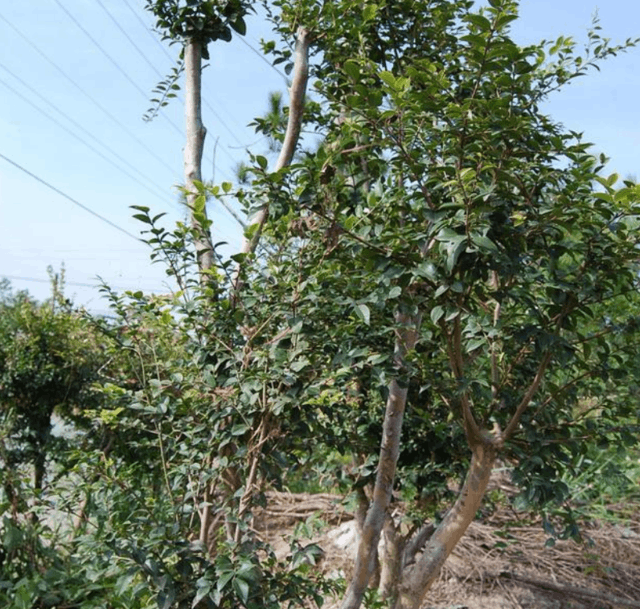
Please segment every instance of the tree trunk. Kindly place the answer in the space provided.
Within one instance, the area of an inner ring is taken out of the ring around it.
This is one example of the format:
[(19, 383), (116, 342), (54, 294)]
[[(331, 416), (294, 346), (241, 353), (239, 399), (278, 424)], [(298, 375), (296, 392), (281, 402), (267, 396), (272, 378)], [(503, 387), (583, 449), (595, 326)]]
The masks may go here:
[(211, 269), (214, 263), (213, 251), (209, 228), (200, 221), (207, 218), (205, 194), (199, 194), (196, 182), (202, 183), (201, 167), (206, 131), (202, 123), (201, 102), (202, 44), (191, 39), (186, 42), (184, 50), (185, 80), (185, 103), (186, 143), (184, 153), (185, 185), (187, 202), (191, 215), (191, 223), (196, 232), (195, 245), (198, 267), (201, 272)]
[[(340, 609), (358, 609), (375, 568), (377, 557), (377, 548), (391, 498), (397, 462), (399, 454), (401, 431), (408, 390), (395, 379), (390, 383), (383, 427), (383, 431), (378, 468), (372, 502), (367, 515), (359, 543), (354, 574)], [(397, 331), (394, 357), (398, 370), (399, 377), (406, 368), (405, 361), (406, 354), (415, 347), (418, 337), (421, 320), (420, 315), (412, 316), (405, 313), (396, 314)]]
[(490, 436), (473, 443), (471, 462), (464, 485), (456, 502), (436, 529), (418, 560), (403, 573), (394, 609), (418, 609), (429, 589), (437, 577), (443, 564), (474, 519), (483, 499), (497, 454), (495, 442)]
[(380, 559), (380, 581), (378, 587), (378, 591), (381, 599), (386, 600), (394, 598), (397, 591), (397, 585), (400, 579), (402, 564), (402, 557), (404, 546), (404, 541), (391, 515), (387, 514), (383, 529), (383, 542), (379, 550), (381, 554)]

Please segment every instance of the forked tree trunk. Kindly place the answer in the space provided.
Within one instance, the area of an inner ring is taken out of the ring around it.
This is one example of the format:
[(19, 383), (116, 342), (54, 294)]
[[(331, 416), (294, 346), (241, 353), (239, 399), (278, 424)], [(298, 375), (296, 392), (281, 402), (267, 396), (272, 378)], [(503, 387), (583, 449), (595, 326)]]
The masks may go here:
[[(273, 171), (278, 171), (290, 164), (295, 152), (301, 131), (305, 97), (309, 71), (308, 59), (311, 36), (307, 29), (300, 27), (297, 33), (293, 78), (290, 90), (290, 103), (288, 123), (282, 148)], [(201, 48), (192, 42), (185, 47), (185, 68), (187, 83), (191, 83), (193, 95), (186, 94), (186, 113), (188, 126), (191, 119), (192, 131), (187, 130), (194, 147), (190, 152), (185, 151), (185, 170), (188, 185), (190, 179), (200, 180), (200, 164), (205, 131), (200, 118), (200, 94)], [(241, 479), (238, 469), (234, 467), (228, 467), (221, 479), (226, 496), (233, 496), (247, 482), (245, 490), (241, 497), (239, 508), (240, 516), (248, 510), (257, 474), (258, 462), (257, 458), (249, 458), (249, 474), (246, 481)], [(254, 252), (268, 216), (269, 208), (267, 201), (252, 220), (249, 231), (250, 235), (245, 234), (240, 253), (247, 254)], [(210, 506), (206, 505), (200, 515), (200, 541), (211, 539), (211, 526), (217, 526), (218, 521), (213, 517)], [(213, 267), (213, 255), (209, 233), (206, 232), (207, 241), (201, 245), (208, 248), (211, 258), (205, 258), (206, 252), (198, 256), (201, 271)], [(240, 264), (236, 269), (232, 282), (230, 301), (234, 304), (242, 287), (241, 280), (242, 270)], [(236, 524), (226, 517), (225, 523), (227, 539), (238, 541), (240, 530)], [(267, 435), (266, 425), (261, 431)], [(195, 188), (189, 188), (190, 192), (196, 193)], [(197, 198), (197, 194), (193, 194), (193, 202)]]
[(468, 528), (481, 505), (497, 455), (496, 443), (493, 438), (487, 437), (474, 443), (472, 447), (472, 458), (464, 485), (457, 500), (428, 541), (419, 559), (403, 573), (398, 588), (398, 595), (393, 609), (418, 609), (431, 586), (437, 577), (445, 561)]
[(401, 576), (402, 562), (402, 555), (404, 547), (404, 541), (391, 515), (388, 513), (383, 529), (383, 544), (381, 544), (380, 569), (380, 581), (378, 587), (378, 592), (382, 600), (386, 600), (394, 598), (397, 592), (397, 586)]
[(199, 195), (195, 182), (202, 182), (202, 175), (201, 168), (206, 130), (202, 123), (201, 102), (202, 43), (191, 39), (186, 42), (184, 50), (185, 80), (185, 105), (186, 143), (184, 153), (185, 186), (187, 203), (190, 210), (192, 227), (196, 230), (195, 247), (198, 265), (200, 272), (207, 271), (213, 267), (214, 261), (212, 244), (209, 230), (207, 226), (203, 226), (196, 215), (201, 214), (206, 218), (207, 214), (204, 194)]

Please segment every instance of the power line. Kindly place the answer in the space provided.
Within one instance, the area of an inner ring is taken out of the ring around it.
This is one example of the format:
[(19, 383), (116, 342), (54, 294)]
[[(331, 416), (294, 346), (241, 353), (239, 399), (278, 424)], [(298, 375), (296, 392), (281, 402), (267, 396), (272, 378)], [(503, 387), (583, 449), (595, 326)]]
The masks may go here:
[[(0, 83), (42, 114), (74, 138), (79, 141), (107, 162), (141, 186), (164, 203), (167, 203), (166, 196), (155, 191), (150, 188), (129, 172), (126, 168), (122, 167), (106, 156), (91, 144), (73, 132), (59, 121), (16, 90), (0, 78)], [(94, 140), (105, 148), (124, 163), (127, 164), (125, 160), (107, 146), (101, 142), (79, 124), (56, 107), (53, 103), (46, 99), (34, 90), (26, 83), (16, 75), (4, 66), (0, 64), (0, 68), (5, 70), (20, 82), (33, 93), (50, 105), (55, 110)], [(151, 180), (132, 167), (132, 169), (152, 184), (154, 188), (157, 188)]]
[[(100, 6), (110, 19), (138, 53), (161, 80), (163, 76), (161, 73), (152, 63), (144, 53), (105, 6), (101, 0), (96, 0)], [(204, 101), (205, 104), (218, 119), (220, 123), (238, 142), (241, 145), (240, 141), (235, 134), (208, 102), (205, 98)], [(234, 160), (230, 153), (227, 150), (223, 148), (223, 152), (233, 161)], [(182, 103), (182, 98), (179, 95), (175, 97)], [(130, 6), (128, 7), (132, 10)]]
[(152, 63), (148, 58), (144, 52), (140, 49), (134, 41), (124, 29), (113, 15), (109, 11), (105, 6), (101, 0), (96, 0), (99, 5), (118, 29), (125, 37), (147, 64), (156, 74), (160, 78), (162, 78), (162, 74), (160, 72)]
[[(95, 39), (69, 11), (61, 4), (60, 0), (53, 0), (74, 23), (91, 41), (114, 66), (133, 87), (146, 99), (149, 98), (147, 94), (125, 71), (112, 57)], [(161, 112), (161, 116), (169, 123), (178, 134), (183, 135), (182, 130), (165, 114)]]
[(125, 4), (133, 14), (137, 20), (148, 33), (154, 41), (161, 49), (171, 62), (174, 63), (175, 59), (170, 55), (164, 46), (152, 32), (147, 26), (137, 12), (130, 5), (128, 0), (122, 0)]
[[(105, 217), (99, 214), (41, 178), (31, 172), (16, 162), (1, 153), (0, 152), (0, 157), (16, 167), (28, 175), (70, 201), (96, 217), (139, 242), (144, 243), (142, 239), (134, 235)], [(219, 234), (222, 238), (226, 238), (216, 227), (212, 227), (212, 232)]]
[[(152, 64), (144, 53), (134, 42), (113, 16), (106, 8), (103, 4), (101, 0), (97, 0), (100, 5), (121, 32), (127, 39), (153, 70), (159, 78), (163, 78), (163, 76), (156, 67)], [(165, 47), (146, 25), (137, 12), (130, 5), (127, 0), (123, 0), (125, 4), (143, 28), (160, 47), (171, 63), (175, 63), (175, 59), (167, 52)], [(236, 141), (242, 148), (244, 146), (236, 134), (217, 111), (213, 107), (206, 97), (203, 96), (202, 102)], [(236, 159), (224, 148), (221, 149), (232, 162)], [(179, 95), (175, 97), (180, 101), (183, 101)], [(220, 168), (215, 168), (223, 173)]]
[(177, 171), (164, 161), (148, 146), (141, 140), (96, 100), (79, 85), (68, 75), (26, 36), (0, 13), (0, 20), (4, 21), (7, 25), (69, 82), (117, 125), (131, 138), (155, 159), (180, 180), (181, 179)]
[[(161, 79), (164, 76), (151, 63), (146, 56), (133, 41), (131, 38), (104, 6), (101, 0), (96, 0), (105, 11), (118, 28), (129, 41), (148, 64)], [(175, 64), (175, 59), (167, 52), (165, 47), (146, 25), (135, 10), (130, 5), (127, 0), (123, 0), (125, 4), (134, 15), (143, 28), (145, 29), (162, 50), (171, 62)], [(216, 117), (220, 123), (230, 134), (237, 142), (240, 146), (244, 146), (233, 130), (228, 125), (207, 99), (203, 97), (203, 103), (212, 113)]]
[(237, 39), (241, 41), (246, 46), (272, 69), (279, 75), (283, 78), (288, 88), (289, 84), (289, 81), (286, 75), (275, 67), (272, 63), (267, 60), (265, 56), (256, 49), (250, 44), (241, 36), (237, 36)]
[[(0, 276), (4, 278), (16, 281), (24, 281), (42, 283), (50, 283), (52, 279), (47, 279), (1, 274)], [(70, 285), (68, 286), (94, 288), (98, 287), (101, 283), (92, 283), (94, 284), (80, 282), (68, 281), (65, 278), (64, 285)], [(129, 287), (112, 285), (109, 283), (109, 288), (124, 290), (132, 290), (139, 289), (139, 286)], [(165, 293), (167, 289), (145, 288), (144, 291)]]
[(123, 228), (101, 215), (91, 209), (57, 188), (31, 172), (14, 161), (1, 153), (0, 152), (0, 157), (17, 168), (44, 185), (89, 213), (94, 216), (137, 241), (142, 242), (142, 240)]
[[(240, 140), (235, 133), (225, 122), (217, 111), (211, 105), (206, 98), (203, 98), (204, 105), (207, 107), (218, 120), (223, 127), (227, 130), (240, 146), (244, 146)], [(229, 152), (224, 149), (222, 150), (233, 160)]]

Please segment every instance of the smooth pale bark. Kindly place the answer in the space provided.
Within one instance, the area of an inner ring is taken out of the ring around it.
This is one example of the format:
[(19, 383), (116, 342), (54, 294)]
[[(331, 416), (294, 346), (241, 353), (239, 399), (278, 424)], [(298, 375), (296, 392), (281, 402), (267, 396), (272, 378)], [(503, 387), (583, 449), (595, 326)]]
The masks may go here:
[[(277, 172), (290, 164), (295, 152), (301, 129), (309, 70), (309, 49), (311, 41), (311, 33), (306, 29), (302, 27), (298, 29), (294, 55), (293, 79), (289, 90), (290, 100), (288, 122), (282, 147), (273, 171)], [(258, 244), (263, 227), (268, 217), (269, 210), (268, 201), (261, 208), (251, 220), (248, 230), (245, 234), (241, 248), (240, 253), (247, 254), (254, 252)], [(234, 290), (237, 291), (239, 284), (239, 268), (234, 281)]]
[[(208, 227), (203, 226), (194, 212), (199, 195), (196, 182), (202, 183), (202, 160), (206, 130), (202, 121), (201, 100), (202, 44), (190, 38), (185, 44), (184, 51), (185, 79), (185, 112), (186, 142), (184, 152), (184, 164), (186, 199), (191, 215), (191, 225), (195, 232), (194, 244), (198, 268), (201, 274), (201, 281), (206, 282), (206, 272), (214, 267), (214, 256), (211, 238)], [(205, 548), (207, 547), (212, 525), (212, 516), (208, 489), (205, 493), (205, 505), (201, 513), (199, 538)], [(200, 213), (206, 218), (206, 204), (201, 207)]]
[[(201, 225), (194, 215), (193, 210), (199, 195), (195, 182), (202, 182), (201, 168), (206, 130), (202, 123), (201, 102), (202, 44), (191, 39), (186, 42), (184, 50), (185, 80), (185, 106), (186, 140), (184, 155), (185, 184), (187, 203), (191, 212), (191, 223), (197, 234), (195, 241), (195, 245), (198, 267), (201, 272), (211, 269), (214, 263), (213, 249), (209, 230)], [(201, 212), (206, 216), (206, 209), (204, 205)]]
[(395, 595), (397, 588), (397, 584), (400, 579), (402, 564), (402, 555), (404, 547), (403, 539), (396, 527), (396, 525), (391, 515), (387, 514), (382, 534), (383, 536), (383, 542), (379, 550), (381, 554), (380, 561), (380, 581), (378, 587), (378, 592), (382, 600), (386, 600), (391, 598)]
[[(402, 424), (408, 391), (407, 387), (402, 387), (395, 378), (390, 384), (385, 413), (379, 461), (372, 501), (365, 520), (358, 548), (354, 573), (340, 609), (358, 609), (375, 568), (377, 556), (377, 548), (391, 498), (397, 462), (399, 454)], [(395, 317), (398, 326), (394, 351), (394, 358), (400, 375), (405, 368), (406, 353), (415, 347), (418, 337), (421, 319), (419, 315), (414, 317), (399, 312)]]
[(476, 442), (472, 448), (472, 459), (463, 488), (457, 500), (430, 538), (417, 562), (404, 572), (399, 588), (399, 593), (394, 609), (418, 609), (429, 589), (437, 577), (443, 564), (474, 519), (477, 511), (480, 508), (497, 454), (496, 442), (492, 439), (488, 438)]

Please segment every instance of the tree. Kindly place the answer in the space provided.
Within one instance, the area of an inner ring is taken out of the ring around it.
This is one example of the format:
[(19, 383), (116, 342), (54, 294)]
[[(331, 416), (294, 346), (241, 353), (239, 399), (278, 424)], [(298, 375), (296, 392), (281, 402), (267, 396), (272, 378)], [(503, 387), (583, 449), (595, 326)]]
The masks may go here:
[(33, 488), (37, 491), (42, 491), (45, 475), (45, 463), (52, 444), (53, 413), (81, 425), (83, 411), (97, 400), (90, 387), (98, 377), (98, 369), (103, 362), (95, 331), (81, 313), (73, 310), (63, 295), (64, 276), (52, 275), (53, 295), (49, 301), (41, 304), (35, 302), (24, 292), (13, 294), (8, 283), (2, 284), (0, 294), (0, 413), (3, 425), (2, 457), (5, 469), (12, 470), (26, 463), (32, 464), (34, 469)]
[[(199, 235), (195, 245), (201, 270), (206, 272), (214, 266), (214, 255), (207, 218), (206, 199), (202, 192), (202, 177), (201, 166), (206, 130), (202, 122), (201, 107), (201, 91), (202, 59), (209, 59), (208, 44), (220, 40), (229, 42), (232, 38), (232, 30), (243, 36), (246, 31), (245, 17), (250, 9), (250, 3), (243, 0), (227, 0), (221, 3), (210, 0), (187, 1), (175, 0), (147, 0), (145, 8), (156, 16), (158, 29), (164, 32), (164, 37), (182, 44), (181, 58), (184, 62), (185, 84), (185, 108), (186, 142), (184, 154), (185, 186), (188, 207), (191, 211), (192, 225)], [(177, 85), (172, 80), (164, 84), (163, 91)], [(174, 70), (176, 78), (182, 70)], [(167, 101), (163, 96), (161, 104)]]
[[(275, 247), (292, 252), (273, 273), (282, 283), (295, 267), (302, 280), (293, 288), (296, 316), (312, 327), (328, 307), (341, 321), (353, 314), (370, 332), (367, 340), (340, 323), (324, 326), (325, 340), (341, 354), (352, 353), (350, 369), (376, 373), (386, 404), (376, 482), (362, 534), (355, 573), (342, 608), (358, 608), (375, 567), (376, 550), (383, 526), (392, 561), (380, 592), (398, 608), (418, 607), (443, 563), (476, 514), (497, 456), (518, 455), (522, 480), (533, 484), (537, 461), (555, 476), (576, 446), (570, 439), (578, 424), (577, 410), (593, 395), (595, 378), (606, 383), (598, 388), (608, 392), (611, 341), (636, 332), (634, 312), (618, 304), (637, 292), (637, 242), (633, 235), (639, 191), (631, 182), (616, 190), (617, 176), (601, 177), (604, 160), (592, 157), (577, 133), (568, 133), (539, 111), (540, 102), (606, 57), (634, 44), (612, 47), (593, 28), (585, 57), (577, 57), (570, 39), (522, 48), (509, 38), (509, 25), (517, 16), (517, 2), (494, 0), (481, 10), (463, 0), (366, 4), (355, 16), (347, 3), (282, 3), (283, 30), (301, 22), (311, 31), (321, 53), (314, 69), (322, 111), (308, 118), (324, 136), (320, 148), (285, 176), (272, 177), (272, 236)], [(471, 457), (466, 481), (455, 504), (426, 541), (419, 528), (412, 544), (389, 514), (406, 407), (423, 412), (423, 424), (430, 424), (428, 413), (448, 410), (447, 420), (462, 427)], [(422, 380), (422, 404), (406, 404), (412, 378)], [(564, 450), (549, 450), (544, 438), (555, 434), (567, 440)], [(362, 383), (361, 374), (342, 374), (341, 391)], [(624, 375), (628, 348), (619, 351), (615, 374)], [(393, 359), (372, 344), (373, 339), (393, 349)], [(315, 227), (300, 236), (300, 219)], [(322, 372), (327, 373), (336, 359), (326, 358)], [(631, 413), (629, 402), (622, 402), (619, 413)], [(621, 313), (615, 322), (602, 309)]]
[[(336, 451), (355, 455), (352, 482), (360, 500), (361, 534), (354, 574), (344, 597), (343, 608), (359, 607), (377, 569), (379, 595), (389, 607), (418, 608), (447, 557), (475, 516), (497, 457), (509, 461), (530, 505), (562, 501), (568, 491), (561, 477), (577, 463), (580, 452), (604, 439), (631, 443), (638, 412), (631, 379), (637, 350), (638, 186), (603, 175), (604, 158), (594, 158), (576, 133), (567, 132), (538, 109), (547, 96), (632, 43), (613, 47), (593, 28), (583, 57), (569, 38), (522, 48), (509, 37), (509, 24), (517, 18), (517, 2), (496, 0), (477, 10), (471, 0), (408, 0), (368, 3), (281, 0), (273, 20), (287, 45), (296, 34), (295, 49), (267, 44), (279, 60), (295, 60), (287, 143), (273, 172), (264, 157), (253, 158), (251, 184), (234, 193), (231, 184), (207, 188), (196, 183), (195, 226), (164, 230), (146, 208), (136, 209), (148, 228), (154, 259), (163, 259), (181, 287), (176, 298), (156, 299), (137, 292), (112, 298), (119, 324), (109, 329), (125, 362), (104, 384), (108, 405), (95, 411), (93, 425), (116, 439), (107, 446), (89, 446), (75, 458), (95, 499), (87, 505), (88, 548), (113, 590), (135, 589), (135, 606), (218, 606), (271, 607), (313, 599), (336, 587), (307, 569), (315, 551), (293, 543), (291, 559), (282, 563), (253, 533), (251, 514), (265, 500), (264, 489), (280, 483), (288, 467), (299, 469)], [(213, 255), (211, 268), (202, 263), (205, 195), (238, 198), (251, 219), (242, 253), (228, 261)], [(209, 24), (195, 19), (210, 3), (156, 2), (153, 11), (171, 10), (161, 27)], [(448, 512), (434, 523), (431, 494), (455, 472), (466, 478)], [(302, 125), (320, 134), (318, 145), (291, 157)], [(408, 516), (400, 521), (390, 509), (400, 495), (409, 505)], [(308, 74), (314, 80), (313, 97), (302, 104)], [(216, 281), (200, 282), (203, 270)]]
[[(637, 250), (630, 230), (636, 213), (637, 188), (629, 183), (615, 190), (616, 177), (601, 178), (603, 159), (594, 159), (576, 134), (567, 133), (537, 109), (546, 97), (623, 47), (613, 47), (593, 28), (585, 57), (577, 57), (570, 39), (522, 48), (509, 39), (509, 25), (517, 16), (517, 2), (494, 0), (478, 11), (469, 0), (407, 1), (392, 4), (367, 4), (355, 15), (350, 3), (281, 2), (280, 32), (299, 31), (320, 51), (313, 69), (320, 103), (306, 106), (306, 119), (323, 137), (320, 148), (289, 169), (281, 162), (272, 174), (258, 158), (252, 190), (237, 193), (248, 209), (258, 210), (239, 259), (249, 281), (233, 282), (244, 346), (294, 350), (301, 403), (317, 404), (318, 392), (342, 393), (344, 412), (334, 403), (333, 415), (349, 422), (348, 393), (360, 393), (359, 402), (369, 409), (386, 402), (376, 480), (361, 539), (356, 570), (342, 607), (358, 607), (376, 565), (376, 550), (383, 528), (388, 551), (380, 592), (398, 607), (417, 607), (450, 552), (475, 516), (497, 456), (517, 456), (522, 481), (534, 487), (536, 461), (557, 473), (563, 451), (545, 451), (544, 438), (552, 432), (568, 440), (577, 427), (577, 409), (593, 394), (595, 378), (606, 384), (609, 373), (601, 366), (613, 340), (634, 329), (634, 321), (623, 307), (615, 324), (600, 308), (635, 293)], [(401, 431), (406, 410), (426, 426), (434, 413), (462, 429), (470, 455), (467, 479), (455, 504), (429, 538), (430, 523), (423, 523), (409, 539), (389, 514), (401, 444)], [(286, 306), (279, 322), (254, 307), (274, 298), (258, 285), (272, 277)], [(262, 232), (278, 255), (249, 263)], [(326, 314), (349, 322), (330, 325)], [(305, 339), (321, 334), (323, 347)], [(412, 383), (420, 386), (409, 403)], [(549, 484), (547, 498), (558, 490)], [(291, 51), (278, 51), (287, 60)]]

